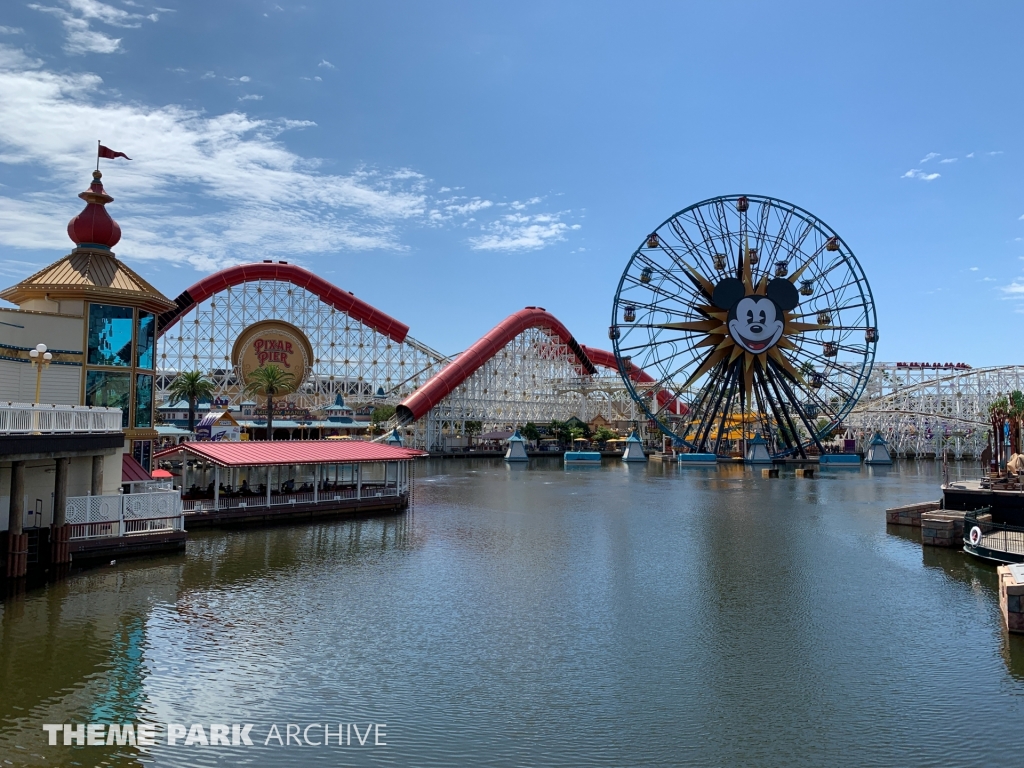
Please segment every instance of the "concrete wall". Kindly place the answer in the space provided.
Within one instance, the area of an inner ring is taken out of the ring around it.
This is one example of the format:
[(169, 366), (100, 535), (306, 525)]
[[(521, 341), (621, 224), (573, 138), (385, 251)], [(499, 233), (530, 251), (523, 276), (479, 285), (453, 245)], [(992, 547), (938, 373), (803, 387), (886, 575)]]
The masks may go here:
[[(55, 476), (55, 460), (26, 460), (25, 467), (25, 526), (46, 526), (52, 524), (52, 498)], [(67, 496), (87, 496), (91, 490), (92, 466), (92, 456), (70, 458)], [(104, 495), (116, 495), (121, 488), (122, 450), (104, 457)], [(0, 462), (0, 531), (8, 530), (8, 517), (10, 506), (11, 462)], [(37, 508), (41, 508), (42, 516), (39, 520), (34, 513)]]

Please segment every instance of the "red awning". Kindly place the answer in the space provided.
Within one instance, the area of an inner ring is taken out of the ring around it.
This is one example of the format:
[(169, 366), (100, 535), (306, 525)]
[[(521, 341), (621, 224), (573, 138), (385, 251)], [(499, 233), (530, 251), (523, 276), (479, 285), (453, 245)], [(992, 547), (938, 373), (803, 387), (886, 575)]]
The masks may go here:
[(174, 458), (180, 450), (222, 466), (240, 467), (247, 466), (318, 464), (340, 464), (397, 461), (408, 461), (428, 454), (418, 450), (362, 441), (308, 440), (298, 441), (188, 442), (157, 453), (154, 458)]
[(151, 474), (154, 479), (170, 479), (174, 477), (171, 472), (163, 469), (157, 469), (153, 470)]
[(152, 480), (151, 475), (130, 455), (126, 453), (122, 455), (122, 472), (121, 483), (136, 482), (147, 482)]

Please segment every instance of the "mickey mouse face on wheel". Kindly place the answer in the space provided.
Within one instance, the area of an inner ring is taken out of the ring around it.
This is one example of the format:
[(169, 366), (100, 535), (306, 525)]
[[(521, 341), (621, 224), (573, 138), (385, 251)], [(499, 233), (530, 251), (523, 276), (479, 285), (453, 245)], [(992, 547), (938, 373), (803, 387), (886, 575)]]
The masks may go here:
[(748, 294), (743, 282), (736, 278), (725, 278), (715, 286), (712, 297), (712, 303), (719, 308), (728, 310), (728, 331), (734, 342), (752, 354), (761, 354), (777, 344), (785, 330), (785, 312), (794, 308), (799, 304), (799, 293), (788, 279), (776, 278), (768, 282), (766, 295)]

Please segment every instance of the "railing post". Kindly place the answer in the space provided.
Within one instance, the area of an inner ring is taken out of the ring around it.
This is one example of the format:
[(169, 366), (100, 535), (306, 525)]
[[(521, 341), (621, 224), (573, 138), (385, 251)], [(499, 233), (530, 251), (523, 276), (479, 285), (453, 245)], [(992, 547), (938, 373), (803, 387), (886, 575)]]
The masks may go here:
[(118, 536), (122, 538), (125, 534), (125, 518), (124, 507), (128, 496), (122, 495), (117, 497), (119, 502), (119, 531)]

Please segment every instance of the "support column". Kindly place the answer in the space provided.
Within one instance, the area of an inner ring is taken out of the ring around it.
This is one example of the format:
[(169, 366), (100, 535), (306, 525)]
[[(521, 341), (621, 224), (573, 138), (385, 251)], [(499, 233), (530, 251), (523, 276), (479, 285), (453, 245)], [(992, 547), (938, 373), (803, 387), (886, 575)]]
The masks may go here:
[(357, 500), (361, 500), (361, 491), (362, 481), (361, 464), (354, 464), (353, 466), (356, 474), (357, 496), (356, 495)]
[(104, 477), (103, 473), (105, 458), (103, 455), (96, 455), (92, 457), (91, 484), (91, 495), (96, 496), (103, 495), (103, 487)]
[(215, 510), (219, 508), (219, 496), (220, 474), (220, 465), (214, 465), (214, 493), (213, 498)]
[(267, 491), (266, 504), (268, 508), (271, 506), (271, 473), (273, 468), (270, 464), (267, 467), (267, 479), (266, 483), (267, 487)]
[(25, 576), (27, 568), (27, 534), (23, 533), (24, 507), (24, 461), (13, 461), (11, 469), (11, 488), (8, 529), (7, 565), (6, 574), (10, 579)]
[[(70, 527), (67, 523), (67, 489), (70, 458), (57, 458), (56, 462), (54, 492), (54, 508), (50, 539), (51, 563), (57, 565), (70, 562), (69, 542)], [(102, 478), (102, 461), (100, 467), (100, 473)], [(93, 465), (95, 473), (95, 456)]]
[(314, 471), (314, 504), (317, 504), (319, 500), (321, 469), (321, 465), (317, 464), (316, 463)]

